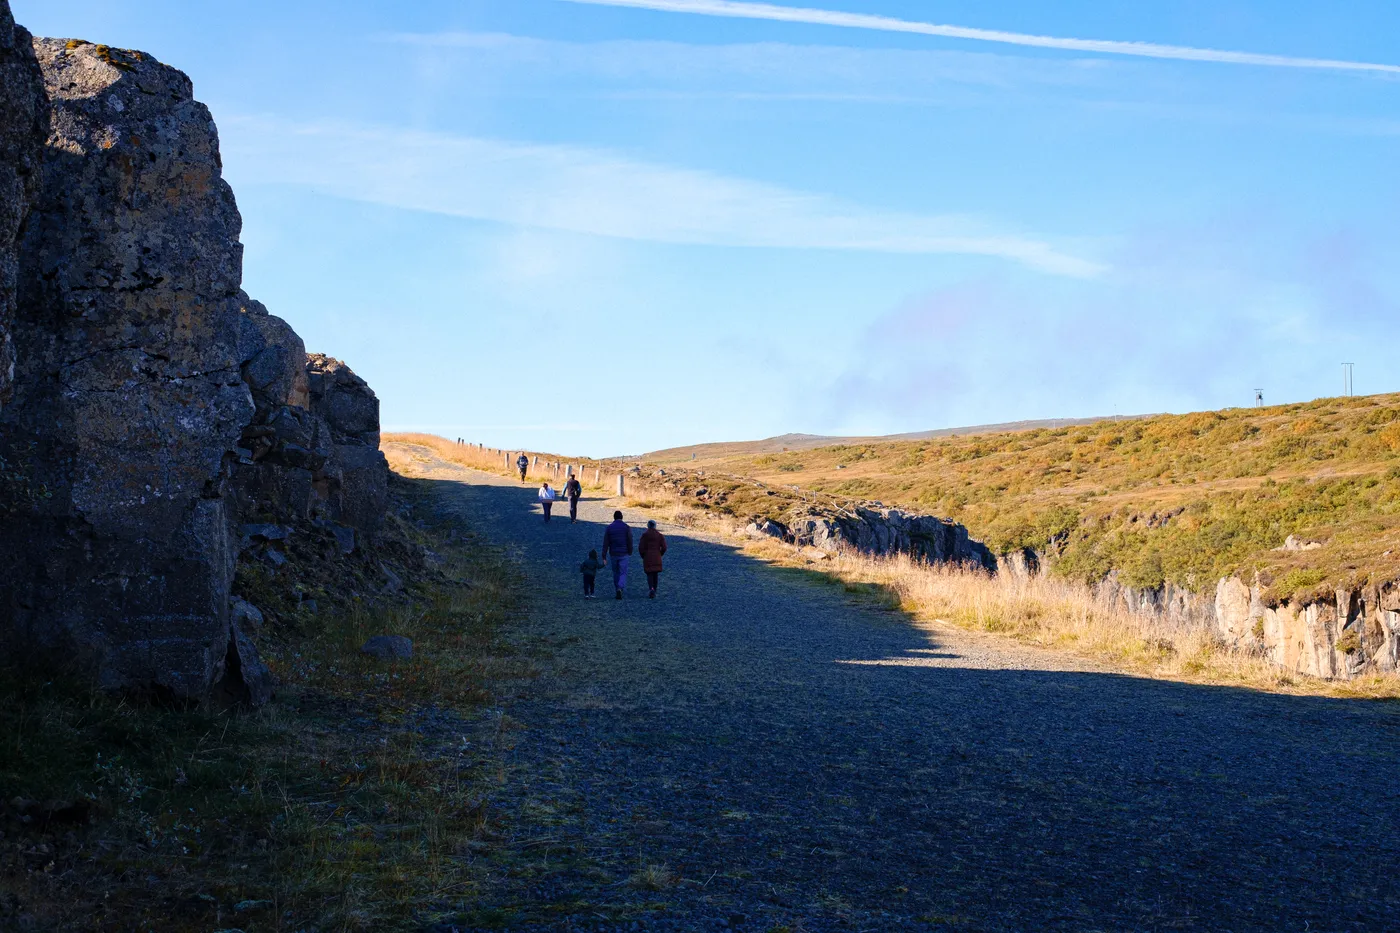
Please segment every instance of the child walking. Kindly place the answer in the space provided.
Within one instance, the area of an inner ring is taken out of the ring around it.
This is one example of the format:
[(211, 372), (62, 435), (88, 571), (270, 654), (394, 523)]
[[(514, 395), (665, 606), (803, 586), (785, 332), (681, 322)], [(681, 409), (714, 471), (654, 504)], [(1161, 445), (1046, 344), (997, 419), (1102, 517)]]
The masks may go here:
[(598, 558), (597, 550), (591, 550), (587, 559), (579, 566), (583, 576), (583, 586), (585, 598), (594, 598), (596, 574), (604, 566)]

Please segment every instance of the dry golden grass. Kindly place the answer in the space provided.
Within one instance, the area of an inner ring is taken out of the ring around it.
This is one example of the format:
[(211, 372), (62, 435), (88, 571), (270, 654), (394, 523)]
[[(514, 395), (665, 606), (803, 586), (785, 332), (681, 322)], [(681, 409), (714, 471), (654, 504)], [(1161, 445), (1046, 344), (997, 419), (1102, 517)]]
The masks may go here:
[(883, 557), (847, 552), (820, 556), (812, 549), (803, 549), (768, 538), (753, 540), (737, 518), (692, 509), (686, 500), (666, 490), (646, 490), (646, 500), (627, 500), (630, 507), (643, 507), (677, 525), (704, 530), (737, 541), (749, 555), (780, 566), (798, 568), (845, 585), (848, 591), (883, 594), (919, 626), (951, 625), (963, 629), (992, 633), (1035, 646), (1071, 652), (1143, 676), (1203, 684), (1234, 686), (1288, 694), (1371, 699), (1400, 699), (1400, 676), (1373, 675), (1349, 681), (1331, 681), (1290, 672), (1253, 653), (1229, 648), (1201, 626), (1174, 625), (1159, 617), (1108, 605), (1086, 585), (1059, 577), (1016, 578), (948, 565), (931, 565), (905, 555)]

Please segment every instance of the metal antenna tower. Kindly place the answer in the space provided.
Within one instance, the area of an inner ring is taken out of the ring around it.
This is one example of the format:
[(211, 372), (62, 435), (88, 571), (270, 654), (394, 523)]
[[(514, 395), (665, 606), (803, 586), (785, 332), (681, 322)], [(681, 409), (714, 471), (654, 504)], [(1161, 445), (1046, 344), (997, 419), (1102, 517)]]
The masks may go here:
[(1353, 377), (1354, 363), (1342, 363), (1344, 382), (1344, 396), (1351, 397), (1354, 393), (1354, 386)]

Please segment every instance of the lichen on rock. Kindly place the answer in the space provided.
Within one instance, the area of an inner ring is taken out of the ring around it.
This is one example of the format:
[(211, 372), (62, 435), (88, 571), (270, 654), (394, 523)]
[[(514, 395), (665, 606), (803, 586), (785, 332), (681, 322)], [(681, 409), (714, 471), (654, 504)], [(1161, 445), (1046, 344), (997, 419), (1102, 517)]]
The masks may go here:
[(13, 404), (0, 413), (0, 435), (10, 446), (33, 445), (33, 469), (53, 496), (0, 527), (0, 551), (9, 590), (0, 609), (0, 636), (33, 650), (79, 661), (110, 688), (151, 688), (184, 699), (201, 698), (222, 675), (230, 642), (226, 601), (235, 561), (221, 485), (226, 457), (255, 409), (239, 368), (240, 219), (230, 187), (222, 180), (217, 135), (207, 108), (195, 101), (188, 77), (145, 56), (104, 54), (89, 43), (42, 39), (33, 42), (49, 101), (49, 133), (38, 200), (21, 245), (16, 342), (19, 355)]

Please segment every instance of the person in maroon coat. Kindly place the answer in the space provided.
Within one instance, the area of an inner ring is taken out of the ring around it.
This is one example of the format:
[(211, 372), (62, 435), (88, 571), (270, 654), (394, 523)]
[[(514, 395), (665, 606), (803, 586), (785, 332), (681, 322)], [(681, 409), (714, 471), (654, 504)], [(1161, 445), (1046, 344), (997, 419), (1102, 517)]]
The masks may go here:
[(650, 598), (656, 598), (660, 572), (664, 569), (662, 559), (667, 550), (666, 538), (657, 528), (655, 520), (647, 522), (647, 529), (641, 536), (638, 547), (643, 563), (643, 569), (647, 578)]

